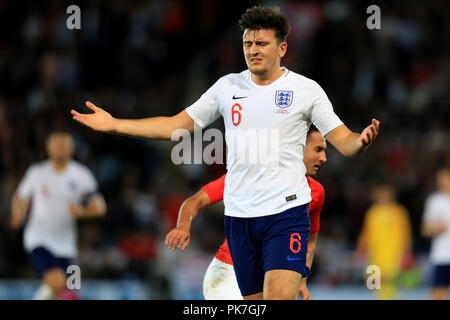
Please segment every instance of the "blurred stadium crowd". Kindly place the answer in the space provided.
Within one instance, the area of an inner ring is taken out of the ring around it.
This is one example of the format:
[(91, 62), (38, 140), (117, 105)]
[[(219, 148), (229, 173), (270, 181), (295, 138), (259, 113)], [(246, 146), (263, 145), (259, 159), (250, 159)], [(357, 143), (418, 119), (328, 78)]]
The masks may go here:
[[(192, 103), (222, 75), (246, 69), (236, 20), (252, 4), (278, 5), (292, 23), (288, 52), (282, 63), (290, 69), (315, 80), (324, 88), (339, 116), (355, 132), (374, 117), (381, 121), (381, 131), (374, 145), (362, 156), (346, 159), (329, 146), (327, 164), (320, 169), (317, 179), (325, 186), (326, 193), (318, 245), (311, 281), (336, 284), (361, 280), (364, 272), (352, 265), (351, 258), (366, 210), (371, 205), (370, 190), (376, 183), (387, 182), (395, 186), (399, 201), (409, 209), (413, 235), (413, 250), (418, 262), (428, 254), (429, 242), (420, 236), (420, 225), (425, 197), (435, 189), (434, 173), (443, 164), (450, 165), (450, 44), (449, 1), (388, 1), (381, 3), (381, 30), (368, 30), (366, 24), (368, 3), (357, 1), (282, 1), (229, 3), (217, 0), (180, 1), (176, 0), (130, 1), (74, 1), (81, 7), (82, 21), (81, 30), (68, 30), (66, 8), (72, 1), (0, 2), (0, 187), (0, 277), (4, 279), (36, 277), (23, 249), (21, 235), (10, 231), (8, 225), (11, 196), (30, 163), (45, 159), (44, 141), (52, 129), (66, 128), (73, 134), (76, 142), (75, 158), (90, 167), (97, 178), (109, 208), (106, 219), (79, 222), (79, 263), (85, 278), (105, 279), (136, 278), (149, 282), (162, 297), (172, 297), (171, 288), (182, 271), (186, 276), (197, 269), (197, 254), (210, 259), (223, 239), (223, 206), (215, 206), (200, 214), (194, 225), (193, 240), (185, 253), (172, 253), (163, 246), (164, 236), (175, 224), (179, 207), (185, 198), (226, 171), (224, 165), (174, 165), (169, 158), (174, 142), (150, 141), (96, 133), (74, 122), (69, 114), (72, 107), (85, 112), (84, 101), (89, 100), (118, 117), (131, 118), (174, 115)], [(201, 275), (192, 275), (191, 279), (201, 283)], [(223, 128), (219, 121), (213, 125)]]

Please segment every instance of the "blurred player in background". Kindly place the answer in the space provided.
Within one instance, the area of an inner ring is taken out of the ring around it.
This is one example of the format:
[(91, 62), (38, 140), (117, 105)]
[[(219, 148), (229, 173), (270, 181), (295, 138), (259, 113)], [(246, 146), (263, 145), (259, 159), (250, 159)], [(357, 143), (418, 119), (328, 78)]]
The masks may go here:
[(395, 299), (396, 292), (395, 281), (402, 269), (403, 263), (411, 257), (411, 232), (409, 216), (407, 209), (396, 201), (396, 195), (393, 186), (384, 184), (375, 187), (373, 194), (373, 200), (374, 204), (369, 208), (365, 216), (362, 231), (358, 240), (356, 253), (357, 257), (367, 255), (367, 264), (379, 266), (381, 273), (381, 289), (376, 290), (378, 298), (384, 300)]
[(427, 199), (425, 204), (422, 227), (422, 232), (423, 236), (432, 238), (430, 258), (434, 268), (433, 273), (431, 298), (435, 300), (450, 299), (450, 168), (446, 167), (439, 170), (436, 175), (438, 191), (430, 195)]
[[(311, 189), (311, 201), (309, 205), (309, 214), (311, 222), (311, 228), (307, 252), (307, 267), (311, 268), (319, 231), (320, 227), (320, 214), (323, 206), (325, 194), (322, 185), (310, 176), (314, 176), (321, 165), (326, 162), (326, 141), (317, 129), (312, 125), (308, 132), (305, 152), (303, 158), (307, 172), (306, 173), (309, 185)], [(214, 181), (213, 181), (202, 187), (200, 191), (186, 200), (180, 209), (177, 226), (168, 233), (166, 237), (166, 244), (173, 250), (179, 248), (184, 252), (190, 241), (190, 231), (192, 221), (200, 210), (223, 199), (223, 194), (225, 186), (225, 175)], [(242, 298), (233, 268), (233, 264), (226, 239), (220, 247), (209, 266), (206, 272), (203, 283), (203, 293), (206, 300), (241, 300)], [(307, 287), (307, 278), (303, 277), (299, 295), (304, 300), (311, 300), (311, 296)]]
[(31, 210), (24, 231), (24, 246), (35, 268), (42, 283), (33, 298), (38, 300), (63, 298), (67, 294), (66, 287), (66, 274), (67, 268), (77, 253), (77, 244), (76, 219), (99, 217), (104, 215), (106, 211), (106, 205), (104, 200), (97, 190), (97, 182), (88, 168), (72, 159), (74, 146), (72, 137), (67, 132), (53, 132), (48, 138), (46, 144), (48, 160), (30, 166), (27, 171), (12, 199), (11, 227), (16, 230), (24, 224), (28, 210), (31, 204)]
[[(175, 116), (140, 119), (118, 119), (90, 102), (85, 103), (94, 113), (83, 114), (71, 109), (73, 119), (95, 130), (153, 139), (170, 139), (177, 128), (193, 132), (196, 125), (204, 128), (222, 116), (224, 120), (227, 148), (227, 173), (224, 194), (226, 235), (241, 292), (245, 299), (297, 299), (302, 277), (309, 276), (309, 270), (306, 266), (306, 255), (310, 226), (308, 204), (311, 200), (311, 192), (305, 175), (306, 169), (302, 161), (308, 128), (312, 122), (324, 137), (345, 156), (352, 156), (363, 153), (375, 139), (378, 134), (379, 122), (375, 119), (360, 133), (353, 133), (335, 114), (331, 103), (322, 88), (314, 81), (281, 66), (281, 59), (285, 56), (290, 25), (287, 19), (278, 8), (251, 7), (242, 15), (239, 24), (242, 31), (243, 51), (248, 69), (238, 73), (233, 73), (222, 77), (193, 104)], [(255, 150), (259, 146), (248, 142), (242, 148), (236, 148), (237, 141), (242, 141), (242, 133), (255, 131), (276, 132), (279, 138), (278, 143), (270, 146), (266, 144)], [(264, 147), (271, 156), (266, 163), (253, 164), (248, 161), (240, 161), (250, 154), (258, 154)], [(251, 237), (251, 232), (259, 236)]]

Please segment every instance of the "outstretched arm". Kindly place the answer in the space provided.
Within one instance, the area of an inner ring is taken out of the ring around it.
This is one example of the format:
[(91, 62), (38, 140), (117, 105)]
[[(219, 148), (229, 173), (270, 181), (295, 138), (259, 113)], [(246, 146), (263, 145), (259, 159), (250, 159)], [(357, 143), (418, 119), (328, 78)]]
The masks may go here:
[(166, 237), (165, 243), (171, 250), (176, 250), (177, 245), (183, 252), (188, 245), (190, 241), (190, 230), (192, 221), (200, 210), (211, 204), (210, 199), (206, 191), (200, 190), (199, 192), (185, 200), (180, 209), (178, 217), (177, 226), (168, 233)]
[(191, 132), (194, 130), (194, 120), (189, 116), (185, 110), (174, 116), (170, 117), (156, 117), (140, 119), (121, 119), (115, 118), (110, 114), (104, 110), (87, 101), (85, 105), (95, 113), (83, 114), (71, 109), (71, 112), (73, 119), (86, 126), (98, 131), (114, 133), (143, 138), (156, 139), (170, 139), (173, 132), (177, 129), (186, 129)]
[(29, 201), (25, 199), (18, 195), (18, 193), (13, 194), (11, 213), (10, 223), (10, 227), (14, 230), (21, 228), (25, 220), (27, 211), (29, 206)]
[(353, 156), (364, 152), (373, 141), (374, 141), (378, 134), (379, 126), (380, 122), (376, 119), (372, 119), (372, 124), (365, 128), (361, 134), (354, 133), (348, 129), (345, 125), (341, 125), (329, 132), (325, 137), (337, 149), (345, 156)]

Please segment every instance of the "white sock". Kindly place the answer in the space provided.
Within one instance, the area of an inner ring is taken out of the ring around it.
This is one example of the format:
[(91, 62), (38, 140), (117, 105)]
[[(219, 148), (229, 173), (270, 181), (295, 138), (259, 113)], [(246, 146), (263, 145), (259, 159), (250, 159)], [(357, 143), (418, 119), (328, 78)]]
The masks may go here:
[(38, 289), (34, 295), (33, 298), (33, 300), (52, 300), (55, 298), (53, 292), (49, 286), (45, 284), (42, 284)]

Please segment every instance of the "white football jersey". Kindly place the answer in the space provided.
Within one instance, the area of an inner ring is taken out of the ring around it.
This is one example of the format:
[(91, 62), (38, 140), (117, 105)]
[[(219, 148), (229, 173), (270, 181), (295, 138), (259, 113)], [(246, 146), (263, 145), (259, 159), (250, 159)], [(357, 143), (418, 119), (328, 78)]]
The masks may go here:
[(75, 257), (77, 252), (76, 242), (77, 238), (76, 221), (72, 216), (69, 207), (70, 203), (81, 204), (85, 197), (94, 194), (97, 190), (97, 183), (91, 172), (84, 165), (72, 160), (62, 172), (55, 172), (49, 160), (30, 166), (20, 184), (17, 191), (22, 198), (32, 201), (31, 211), (24, 232), (24, 248), (29, 252), (38, 247), (43, 246), (56, 256), (71, 258)]
[(203, 128), (222, 116), (225, 124), (225, 138), (227, 146), (227, 172), (224, 195), (225, 215), (239, 217), (255, 217), (275, 214), (311, 201), (310, 191), (305, 175), (306, 169), (302, 160), (305, 147), (307, 132), (312, 122), (324, 136), (343, 123), (334, 112), (331, 104), (324, 91), (316, 82), (283, 67), (284, 74), (268, 86), (259, 86), (252, 80), (250, 71), (246, 70), (238, 74), (230, 74), (221, 78), (193, 104), (185, 110), (196, 124)]
[(426, 200), (423, 219), (425, 223), (429, 223), (438, 224), (446, 226), (446, 231), (436, 236), (432, 239), (430, 259), (434, 264), (450, 264), (450, 196), (441, 192), (437, 192), (430, 195)]

